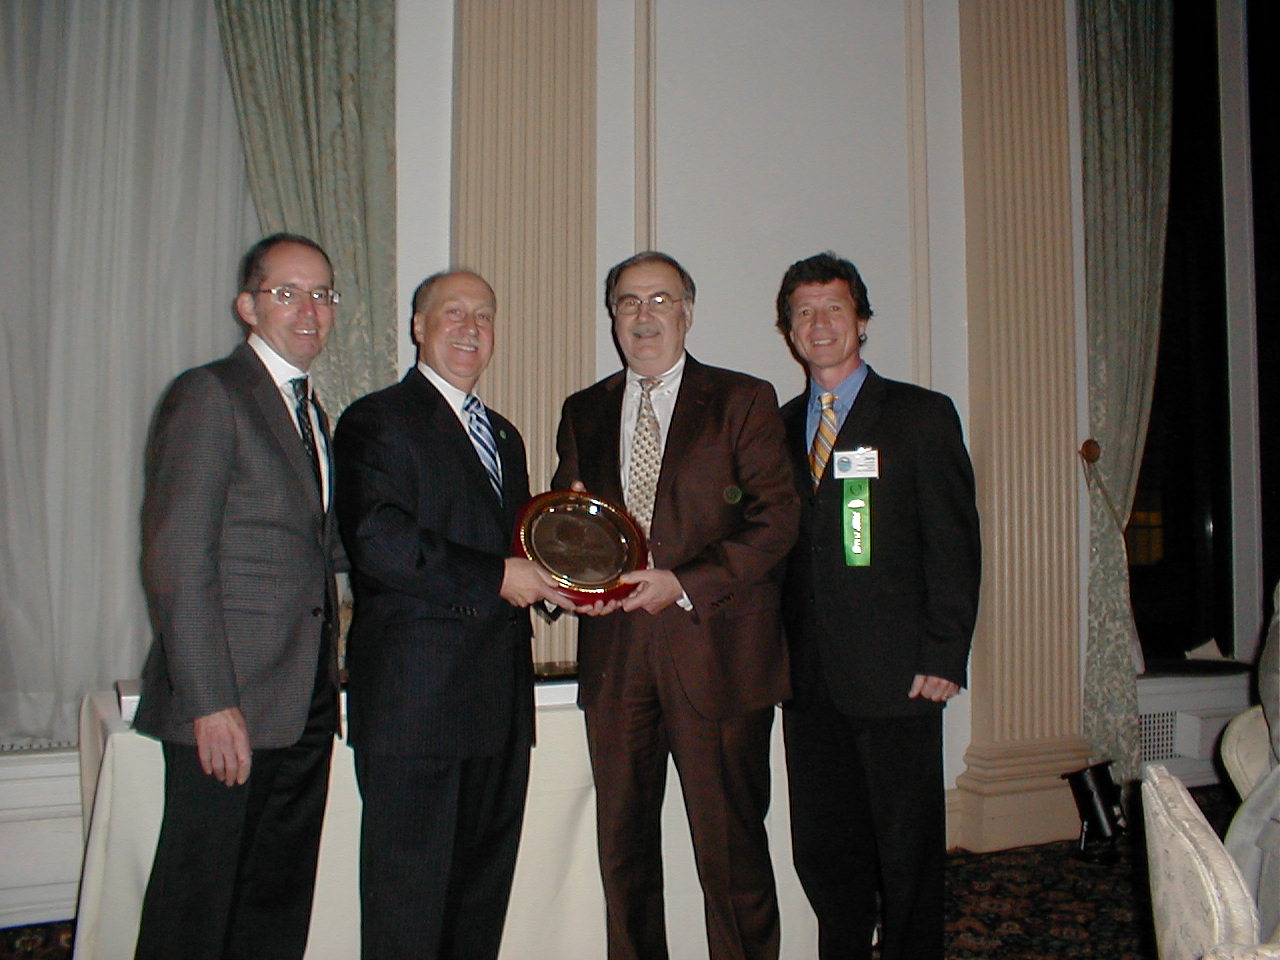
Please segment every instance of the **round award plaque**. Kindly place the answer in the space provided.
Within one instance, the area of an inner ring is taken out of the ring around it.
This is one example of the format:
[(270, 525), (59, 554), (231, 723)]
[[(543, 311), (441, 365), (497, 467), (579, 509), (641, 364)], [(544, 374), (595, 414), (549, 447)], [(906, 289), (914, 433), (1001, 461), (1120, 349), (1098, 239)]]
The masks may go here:
[(622, 508), (606, 500), (583, 492), (551, 491), (532, 498), (521, 510), (516, 525), (514, 552), (539, 564), (550, 574), (564, 592), (580, 604), (621, 599), (634, 589), (634, 585), (619, 582), (622, 575), (645, 566), (648, 561), (648, 551), (642, 532)]

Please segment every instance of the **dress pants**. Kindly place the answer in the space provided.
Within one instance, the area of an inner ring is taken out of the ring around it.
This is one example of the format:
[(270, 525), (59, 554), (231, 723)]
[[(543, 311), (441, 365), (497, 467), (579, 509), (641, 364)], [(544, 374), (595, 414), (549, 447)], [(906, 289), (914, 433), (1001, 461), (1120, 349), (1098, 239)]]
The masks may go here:
[(195, 746), (165, 742), (165, 808), (153, 867), (144, 902), (135, 960), (299, 960), (305, 953), (338, 707), (336, 691), (329, 680), (327, 651), (322, 651), (308, 722), (299, 741), (290, 747), (253, 750), (250, 776), (244, 785), (228, 787), (201, 769)]
[(363, 803), (360, 860), (361, 929), (362, 957), (366, 960), (491, 960), (498, 955), (511, 889), (527, 792), (531, 744), (526, 720), (515, 720), (505, 749), (500, 755), (471, 758), (396, 756), (356, 749), (355, 763)]
[(688, 701), (670, 658), (653, 640), (633, 639), (639, 649), (625, 676), (609, 677), (584, 715), (597, 798), (598, 847), (606, 901), (608, 960), (664, 960), (668, 955), (664, 917), (661, 818), (669, 756), (674, 757), (688, 814), (697, 868), (703, 891), (710, 960), (771, 960), (779, 954), (779, 912), (764, 820), (770, 800), (769, 753), (773, 706), (717, 722), (700, 716)]
[(818, 918), (820, 960), (870, 960), (880, 893), (881, 960), (943, 960), (945, 833), (941, 713), (887, 718), (854, 718), (843, 715), (824, 697), (784, 709), (784, 731), (788, 768), (794, 862), (804, 890)]

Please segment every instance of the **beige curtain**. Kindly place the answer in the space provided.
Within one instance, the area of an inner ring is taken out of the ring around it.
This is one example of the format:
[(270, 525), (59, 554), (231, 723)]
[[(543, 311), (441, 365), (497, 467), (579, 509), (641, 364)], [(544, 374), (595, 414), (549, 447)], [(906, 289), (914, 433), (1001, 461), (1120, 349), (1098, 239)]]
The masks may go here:
[(314, 369), (328, 413), (336, 416), (351, 400), (392, 381), (396, 377), (394, 83), (395, 0), (217, 0), (219, 27), (237, 108), (249, 179), (264, 233), (286, 230), (307, 235), (322, 243), (333, 261), (343, 299), (329, 347)]
[(1138, 775), (1140, 749), (1135, 675), (1143, 669), (1131, 607), (1123, 528), (1131, 507), (1146, 436), (1157, 353), (1168, 197), (1172, 83), (1172, 0), (1090, 0), (1078, 4), (1083, 154), (1090, 414), (1091, 435), (1101, 444), (1101, 458), (1090, 470), (1090, 523), (1089, 626), (1084, 689), (1084, 728), (1099, 758), (1114, 759), (1117, 773), (1127, 779)]

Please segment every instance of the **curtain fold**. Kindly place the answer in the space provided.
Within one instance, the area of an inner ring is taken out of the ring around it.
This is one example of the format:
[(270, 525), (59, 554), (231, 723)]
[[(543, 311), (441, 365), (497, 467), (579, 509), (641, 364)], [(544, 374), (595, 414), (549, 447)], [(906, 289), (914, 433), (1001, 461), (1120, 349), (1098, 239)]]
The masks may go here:
[(336, 286), (344, 296), (329, 346), (313, 368), (328, 412), (335, 417), (352, 400), (396, 378), (394, 82), (395, 0), (217, 0), (222, 43), (236, 101), (249, 178), (264, 233), (286, 230), (310, 236), (323, 245), (335, 264)]
[(165, 4), (105, 3), (91, 0), (0, 3), (0, 129), (5, 130), (0, 158), (0, 432), (0, 746), (36, 746), (75, 741), (77, 703), (85, 693), (139, 674), (150, 632), (138, 571), (143, 449), (151, 413), (165, 384), (182, 369), (224, 354), (241, 335), (230, 311), (237, 257), (257, 232), (213, 10), (207, 0), (167, 0)]
[(1101, 458), (1089, 471), (1090, 514), (1089, 621), (1083, 707), (1085, 732), (1099, 758), (1112, 758), (1124, 779), (1138, 776), (1140, 760), (1136, 675), (1143, 667), (1132, 610), (1123, 529), (1132, 505), (1146, 437), (1157, 356), (1169, 185), (1172, 89), (1172, 0), (1090, 0), (1077, 5), (1083, 154), (1089, 414), (1092, 436), (1101, 444)]

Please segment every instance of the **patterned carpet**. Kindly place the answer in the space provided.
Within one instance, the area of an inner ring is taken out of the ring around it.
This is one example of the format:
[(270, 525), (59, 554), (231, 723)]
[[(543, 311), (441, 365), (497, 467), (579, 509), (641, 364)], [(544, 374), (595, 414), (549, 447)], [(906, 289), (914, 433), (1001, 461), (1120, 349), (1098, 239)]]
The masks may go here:
[[(947, 893), (948, 960), (1156, 960), (1140, 823), (1118, 845), (1118, 856), (1113, 863), (1090, 863), (1076, 859), (1074, 842), (1053, 843), (988, 854), (953, 852), (948, 858)], [(72, 922), (0, 930), (0, 960), (69, 960), (74, 928)], [(1198, 787), (1191, 791), (1218, 832), (1223, 833), (1235, 808), (1235, 797), (1226, 787)]]

